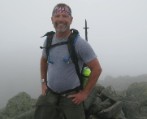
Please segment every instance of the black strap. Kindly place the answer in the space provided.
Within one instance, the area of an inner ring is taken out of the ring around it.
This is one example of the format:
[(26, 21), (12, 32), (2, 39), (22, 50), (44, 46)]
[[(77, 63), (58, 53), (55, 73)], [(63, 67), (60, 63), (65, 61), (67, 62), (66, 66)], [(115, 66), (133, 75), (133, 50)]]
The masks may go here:
[(48, 61), (49, 52), (51, 44), (52, 44), (52, 40), (55, 33), (56, 32), (50, 31), (52, 32), (49, 32), (45, 35), (47, 36), (46, 49), (47, 61)]
[(64, 91), (59, 93), (54, 91), (50, 88), (48, 87), (47, 91), (45, 92), (48, 93), (48, 91), (52, 92), (52, 93), (60, 96), (65, 95), (67, 95), (69, 93), (74, 92), (72, 91), (76, 92), (74, 91), (79, 92), (81, 88), (81, 87), (78, 86), (78, 87)]
[(51, 45), (50, 46), (49, 48), (52, 48), (60, 45), (64, 45), (68, 43), (67, 41), (63, 42), (62, 42)]
[(82, 85), (82, 80), (80, 68), (78, 63), (78, 59), (75, 47), (75, 41), (79, 34), (79, 32), (77, 30), (73, 29), (72, 30), (72, 35), (70, 35), (68, 39), (69, 39), (68, 48), (70, 55), (71, 58), (73, 63), (74, 63), (77, 75), (78, 75), (80, 82), (80, 87), (83, 88)]

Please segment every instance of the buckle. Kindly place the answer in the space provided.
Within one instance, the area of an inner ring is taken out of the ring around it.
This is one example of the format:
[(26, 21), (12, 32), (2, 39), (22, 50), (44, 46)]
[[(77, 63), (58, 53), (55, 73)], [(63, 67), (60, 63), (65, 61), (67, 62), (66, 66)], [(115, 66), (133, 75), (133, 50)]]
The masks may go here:
[(77, 93), (79, 91), (72, 91), (67, 93), (61, 94), (60, 93), (61, 96), (66, 97), (69, 95)]

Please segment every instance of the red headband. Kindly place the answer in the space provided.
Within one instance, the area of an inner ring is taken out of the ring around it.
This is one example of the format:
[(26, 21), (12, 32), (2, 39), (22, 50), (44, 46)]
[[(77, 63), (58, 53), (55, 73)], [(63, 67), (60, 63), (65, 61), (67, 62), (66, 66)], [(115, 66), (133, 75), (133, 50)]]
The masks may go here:
[(68, 7), (55, 7), (54, 12), (53, 10), (53, 15), (60, 13), (64, 13), (70, 15), (71, 17), (71, 12)]

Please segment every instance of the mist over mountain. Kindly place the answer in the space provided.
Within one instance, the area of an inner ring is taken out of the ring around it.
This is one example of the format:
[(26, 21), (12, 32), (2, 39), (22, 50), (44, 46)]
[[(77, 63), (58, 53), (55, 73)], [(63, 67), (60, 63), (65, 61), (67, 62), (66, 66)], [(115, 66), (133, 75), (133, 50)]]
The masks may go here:
[[(106, 87), (106, 88), (101, 85), (96, 85), (94, 89), (91, 93), (87, 100), (84, 103), (84, 109), (88, 110), (88, 112), (92, 115), (89, 117), (102, 117), (106, 119), (110, 119), (110, 117), (113, 117), (113, 119), (146, 119), (147, 115), (147, 82), (137, 82), (130, 84), (127, 90), (120, 91), (120, 92), (115, 90), (111, 87), (110, 86)], [(37, 99), (32, 98), (30, 95), (25, 92), (21, 92), (16, 95), (10, 98), (4, 108), (0, 109), (0, 119), (34, 119), (34, 114), (36, 107), (37, 103), (41, 104), (37, 101)], [(95, 118), (87, 118), (90, 119), (97, 119)]]
[[(7, 86), (6, 85), (4, 86), (1, 85), (1, 86), (3, 89), (4, 90), (0, 90), (1, 97), (0, 104), (0, 108), (4, 107), (9, 99), (20, 92), (25, 92), (32, 96), (30, 97), (37, 98), (41, 93), (41, 87), (40, 82), (38, 77), (34, 74), (35, 77), (31, 77), (28, 75), (27, 75), (20, 80), (18, 78), (17, 82), (17, 86), (14, 82), (14, 85), (13, 82), (9, 82)], [(111, 76), (107, 76), (103, 79), (100, 78), (98, 81), (98, 83), (104, 86), (104, 87), (113, 86), (111, 87), (118, 91), (127, 90), (128, 86), (135, 82), (147, 82), (147, 74), (142, 74), (144, 75), (132, 76), (121, 76), (115, 77)], [(27, 82), (29, 83), (24, 83)]]
[(103, 79), (105, 80), (100, 80), (99, 83), (106, 87), (108, 86), (112, 86), (115, 90), (121, 91), (122, 90), (126, 90), (130, 84), (134, 83), (135, 82), (147, 82), (147, 74), (141, 74), (143, 75), (133, 76), (128, 76), (130, 75), (126, 76), (117, 76), (119, 77), (107, 76)]

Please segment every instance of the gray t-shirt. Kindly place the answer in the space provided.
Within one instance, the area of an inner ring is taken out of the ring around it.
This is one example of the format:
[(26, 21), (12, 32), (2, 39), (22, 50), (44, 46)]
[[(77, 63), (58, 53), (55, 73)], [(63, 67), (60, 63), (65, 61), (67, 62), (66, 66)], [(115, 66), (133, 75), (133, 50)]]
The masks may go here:
[[(52, 89), (54, 91), (59, 93), (67, 90), (76, 88), (76, 87), (80, 86), (80, 81), (76, 72), (75, 67), (70, 57), (67, 44), (63, 45), (62, 45), (51, 48), (49, 53), (48, 62), (49, 62), (48, 65), (47, 82), (48, 87)], [(87, 63), (96, 58), (96, 54), (94, 52), (92, 48), (87, 41), (78, 36), (76, 40), (75, 41), (75, 47), (79, 60), (79, 65), (81, 69), (82, 67), (83, 63)], [(54, 36), (53, 39), (52, 44), (55, 44), (61, 42), (67, 41), (67, 39), (56, 39)], [(45, 49), (43, 49), (42, 56), (46, 58), (46, 53)], [(44, 46), (46, 46), (46, 40), (44, 43)]]

